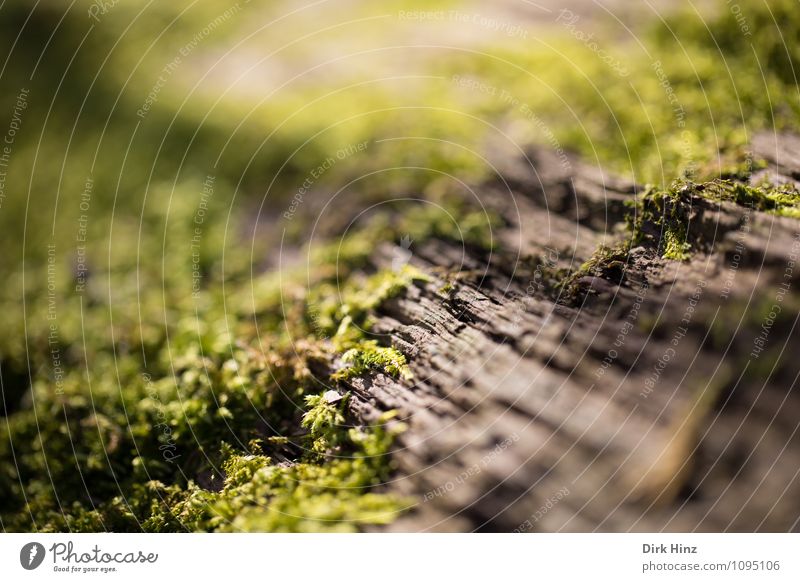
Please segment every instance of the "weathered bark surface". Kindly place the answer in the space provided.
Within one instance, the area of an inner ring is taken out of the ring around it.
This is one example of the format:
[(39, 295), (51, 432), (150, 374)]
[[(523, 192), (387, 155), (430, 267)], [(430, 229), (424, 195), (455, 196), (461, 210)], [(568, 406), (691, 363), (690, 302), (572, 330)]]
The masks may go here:
[[(495, 531), (661, 531), (797, 531), (800, 514), (800, 399), (795, 385), (800, 366), (794, 301), (800, 270), (791, 267), (798, 255), (799, 222), (727, 203), (692, 200), (691, 229), (713, 242), (684, 262), (662, 260), (653, 244), (633, 249), (627, 262), (575, 282), (579, 293), (569, 301), (537, 282), (531, 256), (548, 257), (560, 267), (579, 267), (600, 246), (618, 240), (626, 202), (636, 195), (636, 187), (572, 160), (567, 165), (551, 154), (538, 152), (502, 170), (502, 177), (481, 189), (481, 202), (505, 216), (509, 226), (496, 231), (499, 252), (487, 253), (439, 240), (413, 248), (411, 263), (432, 277), (382, 306), (374, 330), (408, 356), (415, 379), (408, 381), (375, 374), (352, 381), (351, 411), (363, 421), (375, 421), (381, 412), (396, 408), (409, 426), (398, 443), (396, 480), (389, 487), (419, 499), (415, 509), (391, 527), (398, 530)], [(754, 152), (772, 164), (755, 179), (800, 180), (800, 148), (794, 136), (758, 136), (753, 143)], [(757, 357), (751, 354), (773, 303), (783, 306)], [(391, 266), (392, 247), (376, 252), (376, 266)], [(792, 290), (781, 296), (779, 285), (789, 282)], [(441, 290), (450, 281), (452, 292)]]

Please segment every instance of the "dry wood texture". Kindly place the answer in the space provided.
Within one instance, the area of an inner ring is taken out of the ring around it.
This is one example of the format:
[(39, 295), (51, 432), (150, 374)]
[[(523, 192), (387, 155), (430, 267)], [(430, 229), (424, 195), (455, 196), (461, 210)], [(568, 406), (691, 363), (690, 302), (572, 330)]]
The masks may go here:
[[(494, 253), (436, 240), (413, 249), (411, 263), (432, 277), (382, 305), (374, 332), (407, 355), (414, 378), (410, 381), (377, 374), (352, 380), (351, 412), (362, 421), (374, 421), (381, 412), (396, 408), (409, 427), (396, 446), (397, 474), (390, 487), (419, 500), (414, 510), (391, 527), (396, 530), (495, 531), (723, 531), (797, 531), (800, 512), (800, 399), (795, 385), (800, 366), (793, 295), (800, 275), (796, 220), (698, 197), (691, 199), (690, 231), (707, 241), (686, 262), (661, 259), (656, 236), (598, 274), (578, 277), (568, 291), (556, 289), (542, 274), (558, 268), (575, 270), (599, 248), (623, 237), (625, 202), (635, 197), (638, 188), (579, 162), (536, 151), (502, 169), (500, 177), (481, 188), (481, 202), (504, 217), (508, 226), (493, 232), (499, 243)], [(753, 151), (771, 163), (751, 179), (800, 180), (800, 143), (795, 136), (756, 136)], [(375, 252), (375, 267), (390, 267), (392, 247)], [(783, 309), (773, 321), (769, 314), (773, 304)]]

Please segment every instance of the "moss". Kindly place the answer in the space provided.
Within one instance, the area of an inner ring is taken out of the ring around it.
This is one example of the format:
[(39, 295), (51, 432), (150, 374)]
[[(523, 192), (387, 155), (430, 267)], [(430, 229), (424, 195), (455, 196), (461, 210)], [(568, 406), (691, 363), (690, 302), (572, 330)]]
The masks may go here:
[(793, 184), (774, 185), (767, 183), (757, 186), (752, 186), (738, 181), (723, 179), (716, 179), (702, 183), (696, 183), (686, 180), (679, 180), (666, 189), (651, 188), (633, 202), (633, 212), (628, 221), (633, 243), (656, 241), (662, 257), (671, 260), (688, 260), (699, 245), (711, 245), (714, 241), (703, 241), (700, 234), (690, 234), (691, 217), (696, 200), (703, 199), (714, 202), (730, 202), (746, 208), (791, 217), (800, 217), (800, 193)]
[(692, 248), (691, 244), (687, 242), (685, 231), (686, 229), (684, 225), (677, 226), (670, 224), (665, 227), (664, 236), (664, 243), (663, 258), (678, 261), (685, 261), (691, 258), (691, 252)]
[[(387, 523), (408, 506), (408, 501), (394, 496), (376, 493), (374, 489), (387, 475), (385, 456), (395, 436), (404, 426), (387, 424), (391, 420), (390, 415), (381, 420), (380, 425), (368, 433), (356, 429), (344, 430), (340, 446), (343, 452), (323, 465), (302, 462), (286, 465), (276, 465), (267, 458), (248, 455), (232, 455), (225, 462), (224, 469), (226, 477), (221, 492), (212, 492), (194, 488), (189, 490), (182, 501), (172, 505), (171, 512), (192, 529), (220, 531), (353, 531), (366, 524)], [(317, 434), (329, 432), (331, 422), (340, 422), (337, 413), (309, 413), (314, 420), (308, 423)]]
[[(200, 529), (348, 530), (389, 519), (406, 505), (377, 487), (390, 469), (388, 448), (395, 431), (380, 427), (351, 430), (342, 421), (344, 399), (331, 420), (329, 407), (317, 397), (330, 377), (317, 377), (309, 370), (330, 367), (337, 353), (331, 342), (314, 338), (287, 343), (286, 334), (296, 339), (304, 326), (280, 317), (283, 298), (298, 282), (273, 286), (255, 313), (244, 300), (228, 319), (221, 313), (222, 302), (206, 301), (212, 291), (202, 290), (197, 301), (186, 300), (186, 284), (192, 280), (180, 254), (168, 256), (167, 278), (161, 286), (159, 269), (141, 268), (142, 291), (108, 282), (113, 288), (127, 291), (113, 307), (100, 304), (84, 313), (67, 308), (77, 302), (67, 291), (56, 296), (62, 373), (54, 380), (48, 321), (29, 320), (30, 361), (42, 371), (34, 375), (33, 397), (10, 417), (0, 419), (0, 515), (7, 530), (72, 531), (176, 531)], [(346, 303), (331, 310), (336, 318), (367, 321), (369, 311), (422, 276), (411, 268), (369, 276), (357, 271), (358, 261), (354, 252)], [(402, 356), (366, 343), (367, 357), (353, 361), (373, 363), (375, 353), (389, 370), (404, 373)], [(170, 237), (189, 242), (194, 208), (187, 207), (185, 220), (174, 218)], [(342, 332), (335, 342), (341, 353), (362, 345), (349, 327), (336, 320)], [(91, 283), (127, 276), (129, 256), (121, 252), (119, 273), (95, 269)], [(111, 343), (104, 333), (103, 309), (113, 309), (117, 342)], [(203, 227), (209, 237), (221, 227), (224, 214), (207, 217)], [(248, 466), (254, 480), (269, 472), (269, 483), (245, 484)], [(142, 314), (154, 327), (152, 336), (135, 323)], [(262, 319), (261, 335), (246, 323), (255, 314)], [(45, 314), (47, 294), (37, 293), (33, 300)], [(60, 267), (55, 281), (67, 287), (72, 283)], [(225, 247), (209, 247), (207, 255), (215, 260)], [(89, 393), (84, 358), (91, 358)], [(103, 292), (82, 298), (86, 301), (103, 301)], [(148, 253), (161, 245), (155, 239), (146, 241)], [(165, 312), (161, 290), (172, 300)], [(325, 269), (311, 269), (324, 283)], [(11, 450), (12, 440), (31, 444)], [(246, 458), (241, 466), (229, 463), (230, 458)], [(166, 316), (167, 328), (157, 325)], [(86, 352), (74, 349), (85, 344)]]
[(110, 526), (116, 531), (134, 531), (140, 528), (145, 531), (256, 531), (292, 532), (315, 531), (354, 531), (364, 525), (387, 523), (411, 505), (409, 500), (375, 491), (387, 475), (388, 466), (385, 457), (396, 434), (405, 428), (402, 424), (391, 424), (391, 415), (386, 415), (378, 427), (368, 432), (357, 429), (344, 430), (340, 455), (324, 463), (306, 462), (276, 464), (267, 456), (235, 453), (229, 448), (223, 466), (224, 480), (219, 491), (206, 490), (191, 482), (185, 489), (153, 481), (135, 486), (126, 498), (116, 497), (91, 511), (78, 506), (65, 517), (64, 529), (75, 531), (94, 531)]
[(663, 259), (682, 261), (690, 259), (693, 247), (689, 239), (689, 229), (692, 206), (692, 186), (684, 180), (679, 180), (667, 189), (649, 187), (630, 204), (632, 211), (626, 222), (630, 233), (631, 245), (650, 244), (656, 247)]
[(308, 320), (312, 321), (318, 335), (330, 339), (333, 349), (341, 355), (341, 368), (331, 376), (335, 380), (347, 380), (371, 371), (380, 370), (392, 375), (408, 379), (410, 375), (404, 356), (394, 348), (381, 346), (373, 339), (366, 339), (371, 325), (370, 316), (381, 303), (396, 296), (414, 282), (429, 281), (428, 277), (414, 267), (405, 265), (397, 270), (384, 270), (366, 278), (354, 277), (337, 293), (332, 284), (323, 284), (316, 287), (310, 296)]
[[(800, 104), (794, 74), (798, 69), (798, 50), (782, 46), (785, 39), (799, 37), (793, 0), (779, 0), (775, 3), (750, 3), (741, 9), (751, 27), (751, 37), (745, 36), (728, 7), (708, 6), (708, 10), (678, 9), (644, 25), (635, 42), (616, 42), (617, 29), (593, 28), (593, 41), (608, 57), (623, 63), (629, 74), (621, 77), (578, 39), (567, 38), (556, 28), (534, 51), (507, 43), (481, 58), (470, 54), (456, 59), (458, 76), (476, 79), (497, 91), (471, 97), (479, 101), (484, 114), (513, 120), (521, 128), (520, 139), (533, 139), (551, 148), (576, 151), (584, 157), (637, 180), (667, 187), (674, 179), (682, 177), (704, 180), (730, 175), (731, 161), (724, 153), (746, 150), (748, 136), (761, 129), (798, 127)], [(444, 74), (452, 71), (450, 61), (440, 62), (439, 69)]]
[[(386, 269), (368, 278), (362, 283), (357, 279), (351, 280), (347, 289), (343, 292), (341, 305), (337, 312), (343, 316), (340, 321), (344, 322), (346, 317), (352, 322), (365, 322), (368, 314), (385, 301), (398, 295), (414, 282), (426, 282), (431, 279), (417, 268), (409, 265), (404, 265), (398, 269)], [(345, 331), (339, 330), (340, 335), (345, 335)]]
[[(34, 448), (3, 469), (14, 469), (19, 473), (4, 476), (4, 488), (12, 488), (3, 500), (3, 524), (9, 530), (34, 529), (41, 531), (117, 531), (248, 530), (283, 531), (352, 530), (364, 524), (386, 522), (406, 506), (406, 501), (376, 490), (390, 469), (387, 455), (393, 437), (402, 427), (379, 426), (374, 429), (348, 429), (344, 424), (343, 399), (334, 407), (321, 396), (303, 395), (307, 388), (295, 380), (298, 365), (291, 361), (269, 363), (252, 351), (242, 351), (235, 360), (195, 362), (185, 357), (179, 369), (182, 397), (178, 400), (167, 397), (171, 389), (166, 379), (155, 385), (140, 385), (141, 403), (128, 402), (133, 415), (126, 420), (99, 415), (86, 403), (82, 410), (73, 396), (64, 412), (70, 424), (48, 422), (47, 409), (20, 413), (0, 422), (18, 439), (29, 435)], [(180, 473), (223, 483), (219, 494), (199, 486), (195, 478), (181, 484)], [(249, 438), (250, 453), (242, 454), (237, 446), (219, 445), (224, 439)], [(22, 509), (12, 505), (18, 494), (15, 483), (25, 483), (28, 502)], [(257, 428), (265, 422), (286, 434), (274, 439)], [(265, 453), (270, 448), (293, 460), (276, 465)], [(93, 502), (84, 501), (85, 480), (92, 482)], [(290, 420), (301, 401), (306, 411), (298, 423)], [(175, 481), (168, 486), (152, 478)], [(309, 432), (298, 436), (298, 427)], [(44, 390), (40, 402), (48, 401)], [(195, 367), (207, 373), (194, 374)], [(131, 432), (120, 429), (127, 424)]]
[(626, 274), (630, 241), (624, 240), (613, 246), (601, 246), (594, 252), (592, 256), (577, 269), (570, 271), (552, 266), (547, 273), (547, 280), (556, 282), (548, 285), (557, 300), (561, 303), (568, 304), (576, 304), (585, 296), (585, 286), (584, 279), (588, 277), (601, 277), (619, 284), (624, 282)]
[(697, 189), (703, 197), (716, 201), (727, 201), (756, 210), (763, 211), (785, 216), (798, 217), (798, 211), (800, 207), (800, 192), (794, 184), (785, 184), (775, 185), (768, 182), (755, 186), (729, 180), (716, 180), (698, 186)]
[[(10, 414), (0, 420), (0, 518), (6, 529), (27, 531), (348, 530), (392, 519), (406, 504), (379, 488), (391, 469), (388, 453), (394, 430), (384, 426), (347, 429), (344, 403), (324, 400), (325, 384), (379, 371), (409, 377), (404, 354), (369, 337), (371, 319), (384, 302), (425, 279), (411, 268), (373, 272), (370, 259), (378, 246), (409, 238), (416, 245), (438, 237), (491, 253), (500, 218), (464, 201), (462, 185), (490, 174), (486, 161), (470, 151), (484, 148), (492, 128), (509, 127), (520, 143), (538, 141), (558, 150), (574, 150), (607, 167), (659, 185), (633, 206), (628, 237), (680, 261), (703, 242), (685, 229), (695, 196), (798, 218), (798, 192), (780, 185), (743, 186), (761, 162), (748, 159), (746, 137), (759, 129), (797, 128), (800, 116), (795, 79), (798, 43), (782, 43), (797, 36), (796, 4), (788, 0), (747, 6), (753, 43), (743, 41), (739, 23), (724, 8), (710, 17), (683, 11), (640, 37), (645, 52), (598, 35), (609, 55), (622, 59), (631, 75), (618, 79), (590, 50), (561, 31), (539, 43), (500, 42), (483, 53), (445, 52), (423, 71), (429, 80), (413, 92), (356, 81), (346, 91), (325, 81), (287, 86), (257, 108), (198, 90), (184, 103), (184, 89), (194, 86), (189, 60), (160, 93), (157, 105), (142, 121), (134, 114), (165, 61), (218, 12), (211, 2), (188, 12), (147, 52), (140, 47), (186, 7), (166, 3), (139, 18), (121, 3), (84, 39), (90, 23), (80, 11), (67, 14), (15, 0), (8, 7), (7, 38), (18, 44), (3, 79), (9, 87), (31, 87), (31, 96), (7, 178), (7, 187), (30, 195), (5, 199), (0, 217), (0, 237), (10, 259), (2, 264), (0, 361), (19, 398)], [(421, 191), (426, 201), (403, 213), (387, 213), (308, 253), (308, 268), (260, 274), (262, 254), (276, 252), (251, 236), (252, 210), (274, 177), (265, 212), (278, 215), (319, 161), (342, 146), (369, 142), (369, 156), (354, 156), (314, 184), (333, 191), (352, 176), (370, 176), (352, 185), (359, 202), (376, 203)], [(601, 276), (624, 282), (628, 241), (602, 250), (572, 274), (554, 265), (542, 266), (546, 286), (568, 297), (580, 295), (583, 276)], [(204, 214), (199, 242), (194, 241), (206, 172), (228, 140)], [(477, 78), (519, 102), (464, 91), (451, 81), (453, 73)], [(235, 28), (260, 20), (244, 18), (205, 40), (192, 59), (225, 46)], [(82, 193), (92, 175), (89, 212), (73, 197), (61, 196), (57, 216), (24, 208), (54, 208), (56, 192)], [(76, 227), (84, 211), (88, 216), (86, 245), (76, 245)], [(69, 55), (78, 56), (55, 94), (52, 79), (61, 79)], [(79, 279), (74, 265), (82, 252), (89, 274)], [(5, 111), (13, 111), (16, 90), (3, 97)], [(370, 34), (380, 37), (382, 24), (370, 18)], [(115, 45), (120, 32), (130, 28), (125, 45)], [(723, 57), (733, 74), (725, 76), (718, 66)], [(242, 250), (242, 238), (254, 243), (253, 254)], [(40, 58), (44, 38), (55, 48)], [(347, 123), (330, 125), (330, 110)], [(675, 33), (686, 52), (675, 51)], [(130, 82), (119, 73), (137, 70)]]
[(325, 453), (337, 448), (341, 445), (343, 434), (340, 428), (345, 423), (344, 408), (347, 401), (347, 395), (343, 398), (339, 397), (338, 403), (328, 397), (328, 391), (324, 394), (306, 396), (306, 405), (308, 409), (303, 416), (302, 426), (308, 430), (313, 441), (311, 449), (317, 453)]
[(314, 287), (309, 293), (308, 302), (308, 318), (316, 328), (319, 334), (326, 337), (335, 336), (338, 346), (346, 346), (349, 338), (360, 337), (359, 330), (369, 326), (368, 315), (377, 307), (385, 301), (399, 294), (415, 281), (425, 281), (429, 278), (417, 269), (409, 265), (404, 265), (399, 270), (387, 269), (369, 276), (357, 274), (340, 285), (332, 283), (322, 283)]
[(334, 380), (346, 380), (376, 370), (381, 370), (393, 376), (398, 376), (408, 380), (413, 377), (408, 367), (405, 356), (393, 347), (380, 347), (375, 340), (365, 340), (358, 343), (343, 354), (341, 360), (344, 367), (333, 375)]

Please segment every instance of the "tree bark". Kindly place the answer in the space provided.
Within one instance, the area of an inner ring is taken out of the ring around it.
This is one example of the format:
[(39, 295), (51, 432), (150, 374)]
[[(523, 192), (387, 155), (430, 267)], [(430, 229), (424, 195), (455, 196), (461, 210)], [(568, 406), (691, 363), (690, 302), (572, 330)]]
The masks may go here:
[[(431, 277), (381, 305), (373, 331), (407, 356), (414, 378), (408, 381), (377, 373), (351, 380), (350, 412), (363, 422), (375, 422), (383, 411), (396, 409), (408, 426), (396, 446), (397, 472), (389, 488), (418, 500), (414, 509), (390, 528), (403, 531), (797, 531), (800, 514), (800, 399), (795, 385), (799, 370), (796, 300), (799, 222), (737, 205), (693, 197), (687, 228), (706, 242), (686, 262), (661, 259), (658, 237), (631, 250), (625, 259), (573, 281), (569, 294), (542, 275), (560, 269), (574, 271), (602, 245), (611, 245), (625, 236), (623, 221), (640, 188), (583, 163), (538, 150), (512, 162), (480, 189), (482, 203), (502, 216), (507, 224), (493, 233), (498, 243), (493, 252), (437, 239), (413, 248), (411, 263)], [(754, 138), (753, 152), (770, 164), (751, 178), (793, 182), (800, 179), (800, 149), (797, 137), (767, 135)], [(392, 246), (378, 248), (373, 260), (377, 268), (391, 268)], [(774, 304), (782, 310), (772, 321), (769, 314)]]

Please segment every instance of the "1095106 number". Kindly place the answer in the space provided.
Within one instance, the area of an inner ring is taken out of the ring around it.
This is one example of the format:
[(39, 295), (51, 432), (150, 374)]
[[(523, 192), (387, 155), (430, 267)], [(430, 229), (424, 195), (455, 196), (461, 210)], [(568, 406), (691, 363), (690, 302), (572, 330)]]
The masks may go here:
[(776, 560), (775, 561), (765, 560), (736, 560), (732, 562), (732, 570), (745, 571), (780, 571), (780, 562)]

